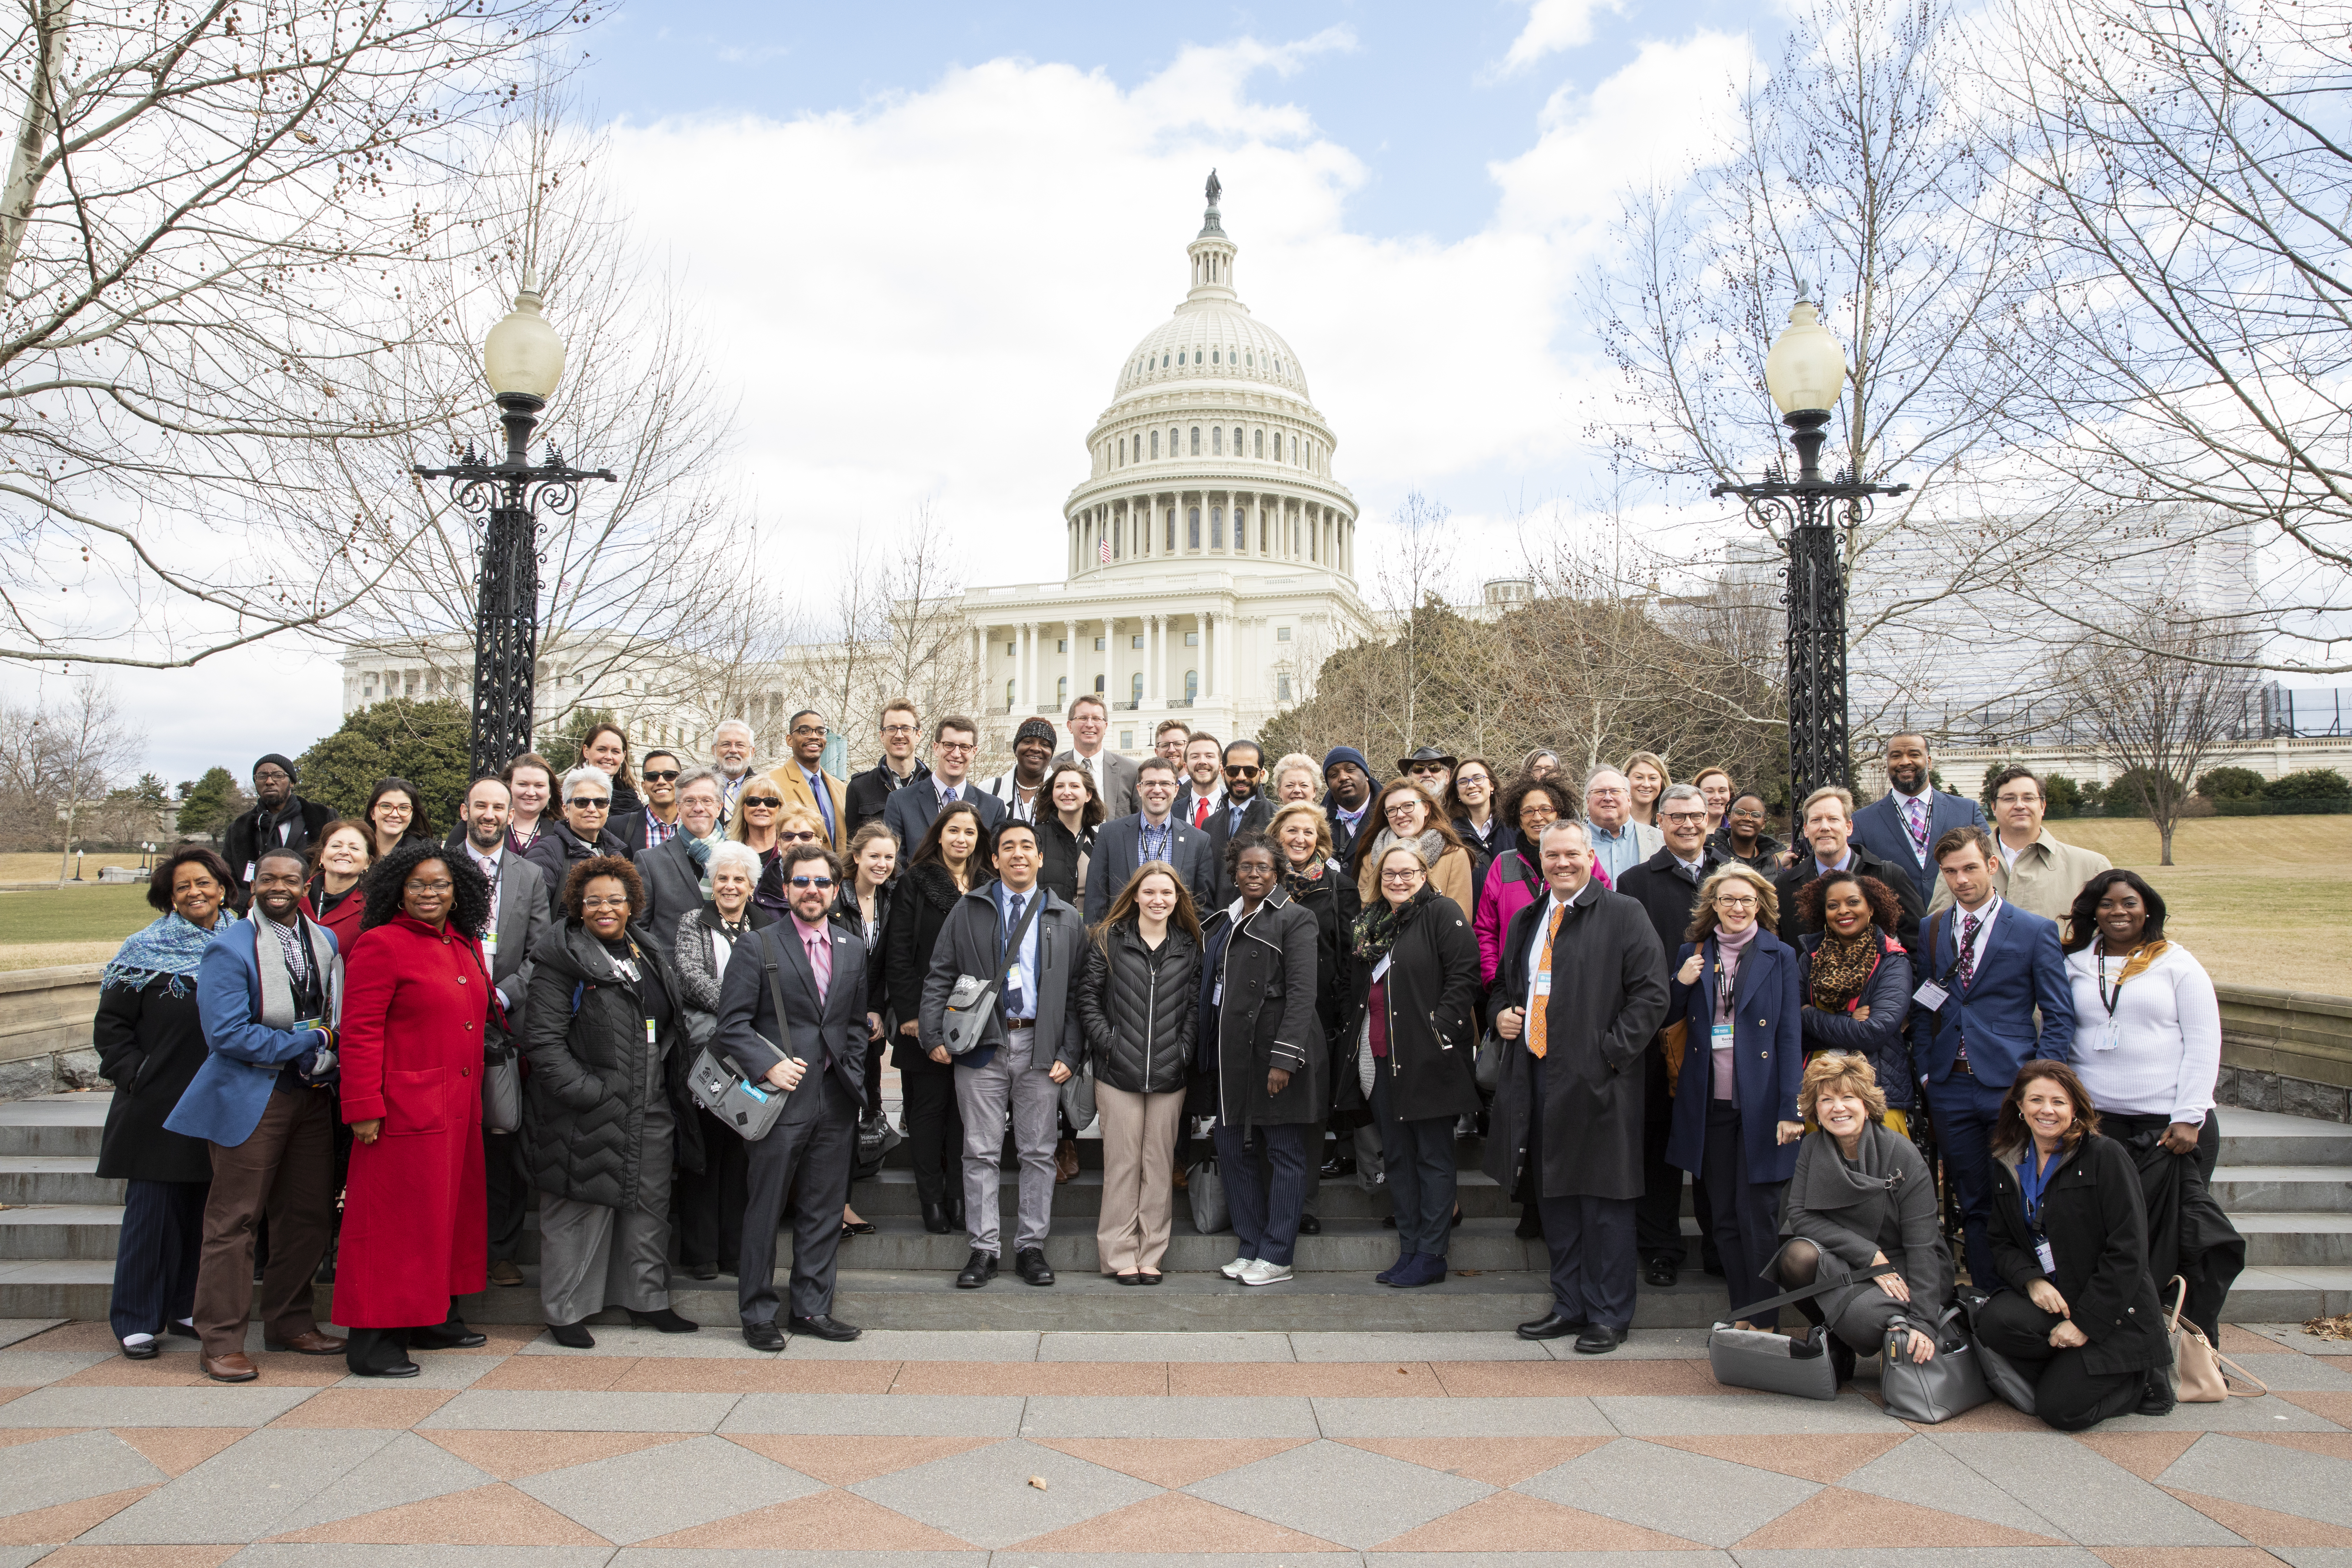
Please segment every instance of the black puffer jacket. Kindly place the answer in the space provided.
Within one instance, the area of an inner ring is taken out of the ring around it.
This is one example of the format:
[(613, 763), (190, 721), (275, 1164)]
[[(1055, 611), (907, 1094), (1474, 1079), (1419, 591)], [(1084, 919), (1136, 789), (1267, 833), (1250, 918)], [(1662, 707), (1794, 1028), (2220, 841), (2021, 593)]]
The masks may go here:
[(550, 928), (536, 949), (523, 1044), (531, 1068), (526, 1079), (525, 1146), (532, 1182), (541, 1192), (617, 1209), (635, 1203), (644, 1156), (646, 1109), (662, 1096), (671, 1108), (676, 1163), (689, 1173), (704, 1169), (699, 1124), (686, 1082), (688, 1066), (680, 1014), (686, 994), (667, 947), (642, 927), (631, 927), (641, 964), (651, 963), (668, 999), (668, 1022), (651, 1048), (646, 1043), (644, 984), (621, 978), (610, 955), (579, 921), (568, 919)]
[(1130, 1093), (1162, 1093), (1185, 1088), (1198, 1028), (1198, 943), (1172, 921), (1158, 951), (1145, 945), (1137, 921), (1130, 917), (1089, 942), (1076, 996), (1089, 1065), (1099, 1083)]

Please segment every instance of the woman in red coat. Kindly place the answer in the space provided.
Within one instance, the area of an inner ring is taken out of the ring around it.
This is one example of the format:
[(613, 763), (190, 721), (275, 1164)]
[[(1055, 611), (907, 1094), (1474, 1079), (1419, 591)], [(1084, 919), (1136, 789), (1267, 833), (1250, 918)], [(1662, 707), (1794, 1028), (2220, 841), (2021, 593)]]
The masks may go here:
[(476, 937), (489, 909), (487, 882), (469, 859), (433, 842), (414, 842), (383, 856), (368, 873), (363, 929), (347, 958), (341, 1035), (341, 1112), (355, 1139), (347, 1186), (332, 1317), (352, 1331), (346, 1359), (355, 1375), (405, 1377), (419, 1372), (406, 1350), (472, 1347), (486, 1342), (461, 1321), (453, 1299), (486, 1289), (487, 1198), (479, 1122), (486, 1016), (494, 995)]

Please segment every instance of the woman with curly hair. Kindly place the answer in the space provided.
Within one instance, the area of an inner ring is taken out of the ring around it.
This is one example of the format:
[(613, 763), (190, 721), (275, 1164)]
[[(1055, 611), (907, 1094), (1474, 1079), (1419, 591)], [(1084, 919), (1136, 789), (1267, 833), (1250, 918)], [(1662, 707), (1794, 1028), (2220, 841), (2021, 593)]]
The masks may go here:
[(635, 1324), (668, 1333), (694, 1332), (698, 1326), (672, 1310), (667, 1266), (673, 1166), (698, 1173), (704, 1166), (702, 1131), (688, 1089), (681, 1005), (685, 994), (668, 948), (635, 920), (646, 901), (635, 868), (623, 857), (599, 856), (573, 867), (559, 898), (565, 919), (550, 927), (535, 946), (523, 1043), (531, 1068), (527, 1083), (526, 1157), (541, 1198), (541, 1292), (551, 1336), (557, 1344), (586, 1350), (595, 1344), (584, 1320), (617, 1303)]
[(1911, 960), (1894, 934), (1902, 911), (1897, 897), (1881, 879), (1849, 868), (1826, 872), (1797, 891), (1798, 910), (1806, 926), (1819, 929), (1800, 940), (1800, 982), (1804, 999), (1800, 1019), (1806, 1058), (1829, 1050), (1854, 1054), (1870, 1061), (1887, 1104), (1887, 1123), (1907, 1137), (1907, 1117), (1916, 1089), (1906, 1028), (1913, 984)]
[(355, 1138), (347, 1181), (332, 1317), (351, 1330), (346, 1361), (357, 1376), (409, 1377), (419, 1373), (409, 1349), (472, 1348), (486, 1342), (460, 1318), (454, 1298), (481, 1291), (487, 1284), (487, 1199), (480, 1114), (484, 1032), (497, 1001), (477, 938), (490, 912), (488, 883), (467, 856), (432, 841), (404, 843), (381, 858), (368, 874), (362, 933), (347, 957), (341, 1044), (341, 1113)]

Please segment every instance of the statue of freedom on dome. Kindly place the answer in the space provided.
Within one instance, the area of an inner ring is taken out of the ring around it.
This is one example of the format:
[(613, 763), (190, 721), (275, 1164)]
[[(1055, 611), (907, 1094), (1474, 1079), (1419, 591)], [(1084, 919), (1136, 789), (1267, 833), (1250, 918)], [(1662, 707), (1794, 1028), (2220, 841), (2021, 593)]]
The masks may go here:
[(1205, 192), (1208, 205), (1213, 207), (1218, 205), (1222, 190), (1222, 186), (1213, 167), (1206, 184)]

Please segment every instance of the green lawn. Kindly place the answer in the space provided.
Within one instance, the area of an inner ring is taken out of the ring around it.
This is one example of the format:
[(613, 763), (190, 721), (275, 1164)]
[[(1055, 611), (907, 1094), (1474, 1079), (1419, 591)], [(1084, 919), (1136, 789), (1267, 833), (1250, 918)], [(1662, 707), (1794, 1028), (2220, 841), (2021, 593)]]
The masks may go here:
[(110, 956), (122, 938), (153, 921), (157, 915), (146, 903), (144, 885), (126, 884), (25, 891), (0, 891), (0, 970), (100, 961)]

